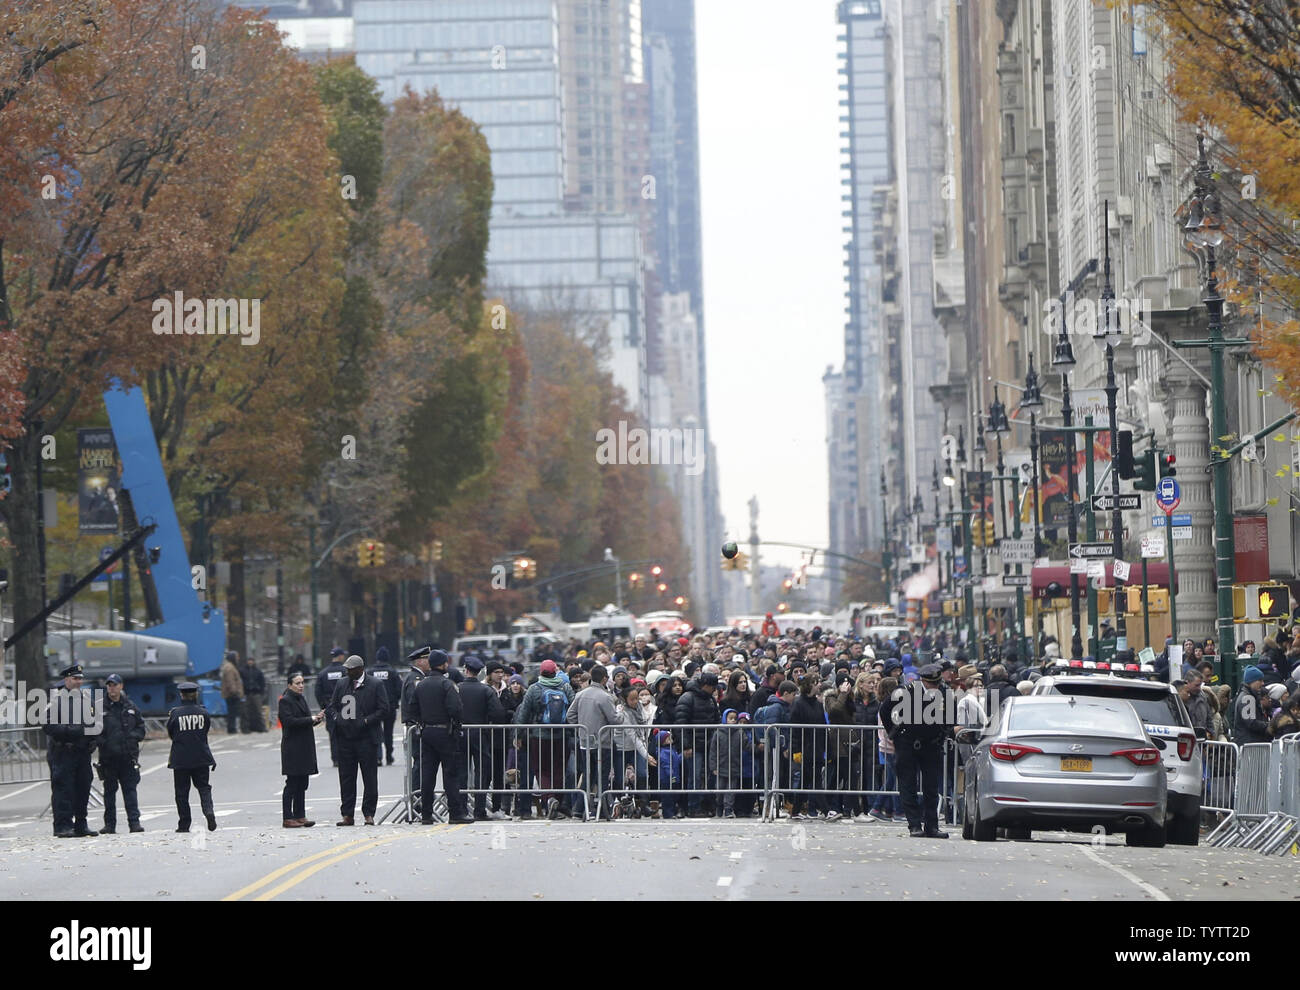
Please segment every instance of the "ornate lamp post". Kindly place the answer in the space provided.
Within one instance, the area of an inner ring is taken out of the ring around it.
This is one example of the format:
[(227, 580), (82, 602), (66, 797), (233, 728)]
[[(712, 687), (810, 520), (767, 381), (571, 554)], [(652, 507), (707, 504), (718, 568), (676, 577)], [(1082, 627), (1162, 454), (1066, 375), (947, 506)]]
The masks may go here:
[[(1073, 410), (1069, 384), (1069, 372), (1077, 363), (1069, 340), (1066, 316), (1063, 304), (1059, 311), (1059, 331), (1052, 359), (1052, 366), (1060, 370), (1062, 382), (1063, 423), (1067, 431), (1073, 430), (1074, 422)], [(1077, 479), (1074, 449), (1073, 432), (1067, 432), (1070, 439), (1067, 462), (1068, 478), (1068, 539), (1071, 544), (1078, 543), (1077, 516)], [(1070, 573), (1072, 635), (1071, 633), (1071, 655), (1073, 659), (1082, 660), (1083, 650), (1081, 635), (1079, 575)]]

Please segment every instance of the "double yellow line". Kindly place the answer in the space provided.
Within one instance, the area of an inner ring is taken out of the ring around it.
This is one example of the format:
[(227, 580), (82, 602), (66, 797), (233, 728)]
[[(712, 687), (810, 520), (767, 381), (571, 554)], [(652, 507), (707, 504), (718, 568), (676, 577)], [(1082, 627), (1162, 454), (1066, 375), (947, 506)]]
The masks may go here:
[[(414, 835), (424, 834), (424, 830), (403, 832), (378, 839), (363, 838), (313, 854), (275, 870), (251, 884), (223, 898), (223, 902), (241, 900), (301, 868), (306, 868), (273, 887), (258, 894), (252, 900), (267, 902), (330, 866), (369, 850)], [(440, 831), (449, 831), (465, 827), (461, 825)]]

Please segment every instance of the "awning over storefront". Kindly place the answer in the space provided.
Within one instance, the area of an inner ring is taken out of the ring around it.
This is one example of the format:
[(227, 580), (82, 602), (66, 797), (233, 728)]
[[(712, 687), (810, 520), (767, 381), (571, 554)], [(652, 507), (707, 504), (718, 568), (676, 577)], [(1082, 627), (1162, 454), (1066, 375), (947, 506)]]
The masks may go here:
[[(1047, 589), (1052, 582), (1058, 582), (1065, 590), (1064, 598), (1069, 596), (1070, 582), (1070, 573), (1068, 564), (1050, 564), (1046, 566), (1035, 566), (1032, 571), (1032, 584), (1033, 598), (1041, 600), (1048, 598)], [(1153, 587), (1168, 588), (1169, 567), (1167, 563), (1152, 561), (1147, 568), (1147, 583)], [(1141, 585), (1142, 580), (1141, 563), (1133, 561), (1127, 586)], [(1110, 561), (1108, 559), (1103, 587), (1115, 587), (1115, 582)], [(1088, 580), (1085, 575), (1079, 575), (1080, 591), (1085, 591)]]

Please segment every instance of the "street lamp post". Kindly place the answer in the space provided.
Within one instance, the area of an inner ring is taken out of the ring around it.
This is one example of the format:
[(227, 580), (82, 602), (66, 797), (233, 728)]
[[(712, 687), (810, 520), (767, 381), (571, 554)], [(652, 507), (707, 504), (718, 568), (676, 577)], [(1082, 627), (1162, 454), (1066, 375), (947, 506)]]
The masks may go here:
[(973, 517), (968, 496), (964, 424), (960, 424), (958, 438), (958, 461), (960, 465), (960, 504), (962, 508), (959, 514), (962, 522), (964, 580), (963, 595), (963, 607), (966, 618), (968, 649), (972, 648), (979, 649), (975, 643), (974, 606), (974, 593), (971, 579), (973, 572), (973, 554), (972, 531)]
[[(1077, 492), (1076, 461), (1073, 437), (1073, 410), (1069, 386), (1069, 371), (1077, 364), (1069, 339), (1065, 311), (1063, 303), (1058, 311), (1059, 321), (1059, 332), (1052, 361), (1052, 366), (1060, 369), (1062, 384), (1063, 423), (1070, 441), (1067, 460), (1068, 480), (1068, 540), (1071, 545), (1078, 542), (1076, 502)], [(1071, 659), (1081, 660), (1083, 656), (1080, 615), (1080, 592), (1078, 574), (1072, 572), (1070, 576), (1072, 633), (1071, 638)]]
[[(1030, 439), (1033, 500), (1034, 557), (1036, 562), (1042, 553), (1040, 529), (1041, 513), (1039, 499), (1039, 441), (1036, 417), (1037, 410), (1042, 408), (1043, 403), (1037, 375), (1034, 369), (1033, 354), (1030, 353), (1024, 391), (1020, 404), (1020, 410), (1030, 410), (1031, 439)], [(1041, 617), (1032, 642), (1032, 653), (1036, 662), (1038, 654), (1038, 642), (1041, 635)], [(1031, 576), (1033, 568), (1031, 564)]]
[(1180, 348), (1208, 348), (1211, 362), (1210, 387), (1211, 409), (1210, 454), (1213, 488), (1217, 597), (1218, 656), (1226, 659), (1235, 655), (1232, 588), (1235, 577), (1229, 460), (1219, 448), (1228, 432), (1226, 410), (1223, 354), (1227, 348), (1251, 344), (1246, 338), (1224, 338), (1222, 321), (1224, 300), (1219, 294), (1216, 270), (1216, 250), (1225, 238), (1218, 215), (1219, 203), (1205, 149), (1205, 134), (1198, 132), (1198, 157), (1194, 174), (1194, 191), (1184, 232), (1189, 244), (1205, 251), (1207, 274), (1204, 301), (1208, 315), (1208, 339), (1204, 341), (1174, 341), (1174, 346)]
[[(1106, 200), (1103, 220), (1104, 256), (1104, 281), (1100, 299), (1100, 317), (1097, 322), (1095, 340), (1105, 346), (1106, 378), (1105, 390), (1107, 397), (1110, 434), (1111, 468), (1111, 490), (1113, 498), (1112, 525), (1113, 556), (1116, 563), (1123, 559), (1122, 512), (1119, 506), (1120, 481), (1116, 458), (1118, 445), (1117, 394), (1118, 389), (1115, 377), (1115, 347), (1120, 338), (1119, 323), (1111, 277), (1108, 224), (1110, 202)], [(1117, 572), (1114, 578), (1114, 596), (1116, 619), (1116, 655), (1127, 649), (1126, 610), (1124, 606), (1124, 583)], [(1090, 442), (1090, 437), (1085, 435), (1086, 442)]]
[(942, 518), (940, 500), (940, 491), (937, 461), (933, 463), (932, 486), (932, 491), (934, 498), (936, 557), (938, 572), (938, 591), (941, 596), (944, 589), (944, 560), (939, 545), (939, 530), (942, 525)]
[[(1006, 471), (1002, 437), (1011, 430), (1005, 406), (998, 397), (995, 385), (994, 400), (989, 409), (989, 430), (995, 435), (997, 443), (997, 475), (1003, 540), (1007, 535), (1007, 523), (1005, 491)], [(1016, 593), (1016, 637), (1023, 639), (1025, 628), (1025, 603), (1023, 587), (1017, 584)], [(1011, 476), (1015, 514), (1014, 537), (1018, 540), (1021, 536), (1019, 506), (1019, 472)], [(1027, 659), (1028, 655), (1022, 641), (1018, 646), (1022, 657)], [(1016, 564), (1016, 574), (1022, 573), (1021, 564)], [(1003, 562), (1003, 574), (1007, 574), (1007, 565)]]
[(979, 482), (977, 513), (972, 520), (972, 527), (978, 520), (981, 536), (981, 610), (979, 629), (979, 657), (981, 661), (986, 660), (985, 647), (988, 630), (987, 597), (986, 579), (988, 575), (987, 562), (987, 530), (985, 526), (985, 515), (987, 478), (984, 458), (987, 451), (984, 435), (984, 424), (981, 416), (977, 420), (977, 438), (973, 451), (978, 455), (978, 466)]

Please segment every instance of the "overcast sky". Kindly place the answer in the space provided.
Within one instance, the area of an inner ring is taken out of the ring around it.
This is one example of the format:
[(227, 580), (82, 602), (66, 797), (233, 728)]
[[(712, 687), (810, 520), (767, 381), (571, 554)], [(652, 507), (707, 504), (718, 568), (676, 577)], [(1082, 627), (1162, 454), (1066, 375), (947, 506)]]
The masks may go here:
[[(696, 0), (704, 293), (710, 427), (718, 451), (721, 504), (728, 539), (748, 539), (748, 499), (758, 496), (762, 539), (827, 546), (828, 526), (825, 400), (822, 379), (828, 365), (842, 365), (844, 305), (836, 23), (834, 0)], [(764, 561), (798, 564), (798, 550), (764, 549)]]

